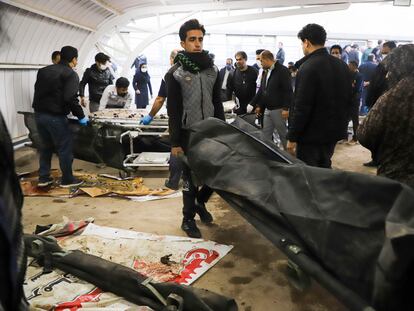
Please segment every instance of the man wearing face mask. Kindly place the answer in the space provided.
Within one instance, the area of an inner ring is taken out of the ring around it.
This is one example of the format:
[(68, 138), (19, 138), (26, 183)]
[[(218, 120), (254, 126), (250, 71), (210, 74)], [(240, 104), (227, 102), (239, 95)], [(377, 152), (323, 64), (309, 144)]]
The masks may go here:
[(88, 83), (89, 91), (89, 109), (91, 113), (97, 111), (98, 111), (100, 103), (101, 98), (104, 91), (107, 86), (113, 84), (114, 77), (108, 67), (108, 63), (111, 59), (105, 54), (101, 52), (95, 55), (95, 63), (91, 67), (86, 69), (83, 76), (79, 86), (79, 93), (81, 100), (81, 105), (86, 108), (85, 93), (85, 87)]
[(119, 77), (116, 81), (115, 85), (108, 85), (105, 89), (101, 98), (100, 103), (99, 110), (108, 109), (131, 109), (132, 95), (128, 90), (129, 83), (128, 79), (124, 77)]
[(287, 150), (308, 165), (326, 168), (331, 168), (331, 160), (337, 141), (341, 140), (346, 137), (349, 113), (352, 101), (352, 87), (350, 73), (346, 64), (341, 60), (329, 54), (325, 47), (326, 31), (322, 26), (315, 24), (307, 24), (298, 34), (305, 57), (296, 63), (296, 67), (299, 68), (296, 78), (296, 84), (294, 100), (289, 113), (288, 141)]
[[(175, 64), (165, 76), (167, 87), (168, 103), (167, 108), (169, 119), (169, 131), (172, 155), (176, 157), (181, 156), (185, 153), (189, 128), (194, 124), (210, 117), (214, 117), (225, 120), (223, 107), (220, 96), (221, 85), (218, 70), (209, 56), (207, 51), (203, 50), (203, 41), (205, 33), (204, 26), (200, 24), (198, 20), (193, 19), (186, 22), (180, 27), (179, 34), (184, 51), (180, 51), (175, 58)], [(183, 219), (181, 227), (189, 237), (200, 238), (201, 233), (195, 222), (195, 214), (199, 215), (202, 222), (210, 223), (214, 220), (207, 210), (204, 203), (208, 197), (204, 193), (203, 188), (199, 191), (192, 181), (191, 170), (188, 166), (183, 165)]]
[(140, 109), (144, 109), (149, 103), (148, 88), (152, 99), (153, 93), (150, 78), (148, 71), (147, 63), (142, 63), (136, 71), (133, 80), (133, 87), (135, 90), (135, 102), (136, 108)]
[(228, 77), (227, 86), (227, 97), (232, 96), (234, 93), (236, 104), (236, 108), (234, 111), (237, 115), (246, 114), (248, 105), (256, 94), (256, 82), (258, 74), (257, 70), (251, 66), (247, 65), (247, 55), (244, 51), (240, 51), (235, 54), (236, 64), (236, 68), (232, 75)]
[(222, 80), (221, 93), (221, 98), (223, 102), (231, 100), (231, 96), (227, 96), (227, 84), (228, 78), (233, 72), (234, 71), (233, 62), (232, 58), (227, 58), (226, 61), (226, 66), (221, 69), (220, 70), (219, 75), (221, 82)]
[(38, 131), (41, 141), (41, 145), (39, 149), (39, 178), (38, 187), (45, 187), (53, 183), (53, 179), (50, 176), (52, 154), (56, 149), (59, 160), (59, 163), (62, 174), (61, 187), (70, 187), (79, 185), (83, 182), (73, 176), (72, 168), (73, 156), (72, 147), (73, 139), (67, 117), (70, 112), (78, 118), (81, 125), (87, 125), (88, 119), (85, 115), (78, 101), (77, 94), (79, 86), (79, 78), (73, 69), (77, 64), (78, 52), (76, 48), (70, 46), (66, 46), (61, 49), (61, 60), (59, 64), (47, 66), (39, 70), (35, 86), (33, 106), (35, 113), (35, 119)]

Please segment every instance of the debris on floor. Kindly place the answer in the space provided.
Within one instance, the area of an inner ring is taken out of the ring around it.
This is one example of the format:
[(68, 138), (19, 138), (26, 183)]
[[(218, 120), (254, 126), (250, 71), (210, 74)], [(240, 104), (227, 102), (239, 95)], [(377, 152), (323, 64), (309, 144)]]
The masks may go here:
[(25, 196), (40, 196), (63, 197), (72, 197), (83, 194), (87, 194), (91, 197), (105, 196), (118, 196), (137, 201), (145, 201), (180, 196), (174, 190), (162, 188), (158, 189), (151, 189), (144, 185), (143, 178), (139, 177), (120, 178), (106, 174), (79, 173), (75, 171), (74, 176), (85, 182), (80, 187), (64, 188), (59, 187), (59, 170), (51, 170), (51, 176), (54, 180), (54, 183), (46, 187), (38, 187), (38, 177), (37, 172), (26, 174), (20, 179), (21, 187)]
[[(75, 235), (58, 238), (58, 243), (64, 250), (69, 251), (79, 250), (128, 267), (133, 269), (157, 282), (173, 282), (185, 285), (190, 285), (204, 274), (228, 253), (234, 246), (217, 244), (215, 242), (176, 236), (163, 236), (120, 229), (100, 226), (89, 223), (80, 235)], [(29, 302), (32, 306), (41, 310), (48, 310), (54, 306), (54, 310), (77, 310), (83, 307), (99, 307), (103, 309), (120, 310), (130, 310), (132, 304), (115, 295), (101, 291), (93, 285), (74, 277), (67, 273), (57, 270), (47, 274), (42, 273), (44, 269), (31, 261), (26, 274), (25, 292)], [(139, 309), (135, 308), (132, 310), (152, 310), (147, 308)], [(67, 218), (64, 222), (68, 223)]]

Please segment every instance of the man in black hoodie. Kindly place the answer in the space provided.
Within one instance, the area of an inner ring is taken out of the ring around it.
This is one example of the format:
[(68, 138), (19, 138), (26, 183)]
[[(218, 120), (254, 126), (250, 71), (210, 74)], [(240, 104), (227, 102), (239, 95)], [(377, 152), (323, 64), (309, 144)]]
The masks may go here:
[(308, 24), (298, 33), (298, 37), (302, 42), (302, 48), (305, 55), (295, 66), (299, 68), (296, 78), (296, 83), (294, 101), (289, 113), (288, 139), (287, 150), (309, 165), (327, 168), (331, 168), (331, 160), (336, 143), (347, 135), (347, 128), (352, 98), (352, 87), (350, 74), (346, 64), (339, 59), (330, 55), (325, 47), (326, 33), (322, 26), (315, 24)]
[[(167, 87), (169, 126), (169, 132), (172, 149), (171, 150), (172, 155), (177, 157), (185, 153), (187, 131), (193, 124), (210, 117), (214, 117), (225, 120), (223, 107), (220, 94), (221, 86), (218, 69), (214, 64), (207, 51), (203, 50), (203, 40), (205, 33), (204, 26), (200, 24), (198, 20), (193, 19), (186, 22), (180, 27), (179, 34), (182, 46), (184, 50), (178, 53), (175, 59), (175, 64), (165, 76)], [(203, 222), (208, 223), (212, 222), (212, 216), (206, 209), (203, 203), (207, 197), (205, 187), (199, 191), (192, 181), (190, 168), (183, 164), (183, 220), (181, 228), (191, 237), (200, 239), (201, 235), (194, 219), (197, 212)]]
[(56, 151), (59, 158), (59, 162), (62, 173), (61, 187), (69, 187), (79, 185), (83, 182), (73, 177), (72, 168), (73, 157), (72, 148), (72, 134), (68, 122), (67, 116), (70, 112), (78, 118), (81, 125), (86, 125), (88, 121), (88, 117), (84, 115), (82, 108), (79, 104), (77, 96), (79, 85), (79, 77), (73, 69), (77, 64), (78, 52), (76, 48), (70, 46), (66, 46), (61, 49), (61, 59), (59, 64), (50, 65), (39, 70), (35, 86), (33, 105), (38, 132), (42, 141), (39, 152), (39, 180), (38, 187), (45, 187), (54, 182), (50, 176), (51, 160), (53, 152)]

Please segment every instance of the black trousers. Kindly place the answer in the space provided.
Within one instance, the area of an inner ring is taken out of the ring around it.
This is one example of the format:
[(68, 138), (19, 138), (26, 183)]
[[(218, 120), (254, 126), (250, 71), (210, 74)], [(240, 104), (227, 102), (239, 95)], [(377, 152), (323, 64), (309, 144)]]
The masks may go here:
[(319, 144), (297, 143), (296, 152), (297, 158), (301, 160), (310, 166), (314, 166), (324, 168), (331, 168), (331, 163), (332, 165), (331, 159), (333, 155), (336, 144), (336, 143)]
[(183, 215), (185, 219), (194, 219), (197, 211), (196, 200), (201, 203), (206, 203), (210, 197), (213, 192), (213, 190), (207, 186), (202, 186), (201, 189), (194, 185), (191, 175), (191, 170), (188, 166), (183, 163), (183, 172), (182, 176), (183, 182)]
[(352, 100), (352, 104), (350, 114), (350, 119), (352, 120), (353, 126), (353, 139), (357, 140), (357, 131), (359, 126), (359, 122), (360, 102), (360, 96), (356, 95), (358, 96), (354, 96)]

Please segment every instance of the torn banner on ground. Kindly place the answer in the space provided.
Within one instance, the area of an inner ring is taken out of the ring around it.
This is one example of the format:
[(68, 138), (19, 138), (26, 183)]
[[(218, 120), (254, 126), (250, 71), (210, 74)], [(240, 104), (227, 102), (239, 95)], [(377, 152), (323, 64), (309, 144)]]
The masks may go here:
[(414, 278), (414, 191), (403, 184), (384, 178), (334, 170), (309, 167), (293, 159), (270, 144), (258, 140), (257, 130), (239, 118), (234, 126), (215, 119), (209, 119), (196, 124), (191, 128), (187, 156), (189, 164), (199, 182), (213, 188), (276, 245), (280, 246), (288, 241), (299, 246), (294, 252), (312, 262), (324, 275), (325, 285), (353, 310), (357, 310), (366, 303), (357, 303), (361, 298), (381, 310), (414, 310), (414, 300), (410, 292)]
[[(156, 282), (171, 282), (177, 284), (189, 285), (204, 274), (231, 250), (232, 246), (216, 244), (215, 242), (198, 239), (191, 239), (186, 237), (162, 236), (89, 224), (81, 235), (60, 238), (58, 244), (66, 251), (81, 251), (124, 266), (132, 269), (152, 279)], [(62, 271), (56, 270), (48, 274), (42, 274), (43, 268), (36, 265), (29, 265), (26, 276), (25, 292), (31, 305), (44, 309), (54, 305), (58, 311), (71, 307), (75, 311), (84, 306), (98, 306), (121, 310), (126, 310), (130, 303), (112, 294), (101, 291), (93, 285)]]

